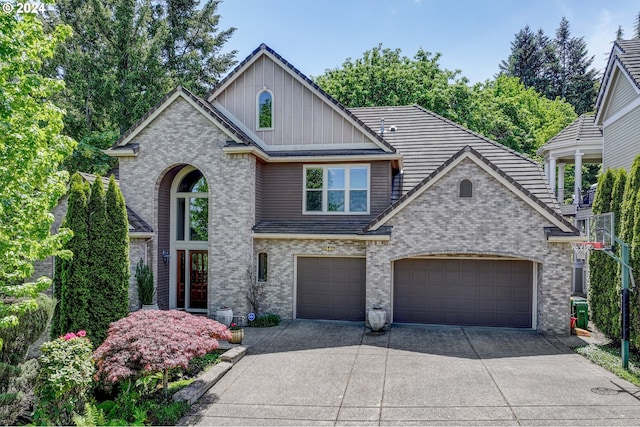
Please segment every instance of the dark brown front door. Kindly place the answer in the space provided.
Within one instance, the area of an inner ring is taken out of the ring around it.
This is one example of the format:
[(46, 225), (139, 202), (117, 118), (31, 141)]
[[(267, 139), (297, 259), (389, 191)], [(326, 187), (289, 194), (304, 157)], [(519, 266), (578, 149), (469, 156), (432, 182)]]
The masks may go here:
[[(208, 263), (208, 252), (205, 250), (177, 250), (177, 304), (178, 308), (207, 308)], [(189, 280), (189, 306), (185, 307), (185, 297), (187, 286), (186, 279), (188, 273)], [(189, 264), (186, 263), (188, 253)]]
[(365, 317), (365, 305), (366, 261), (362, 258), (328, 257), (299, 257), (297, 263), (297, 295), (296, 318), (343, 320), (363, 321)]
[(190, 254), (190, 308), (207, 308), (207, 295), (208, 273), (208, 252), (205, 250), (193, 250), (189, 252)]
[(532, 324), (533, 273), (533, 263), (528, 261), (505, 260), (461, 259), (407, 259), (394, 262), (394, 321), (398, 322), (531, 328)]

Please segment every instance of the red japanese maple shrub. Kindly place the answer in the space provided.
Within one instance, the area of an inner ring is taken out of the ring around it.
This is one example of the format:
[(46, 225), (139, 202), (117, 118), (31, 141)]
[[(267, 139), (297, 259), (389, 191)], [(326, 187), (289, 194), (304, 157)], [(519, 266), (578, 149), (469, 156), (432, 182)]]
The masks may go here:
[(189, 360), (218, 348), (218, 340), (231, 340), (231, 334), (225, 325), (202, 316), (196, 316), (185, 312), (173, 310), (139, 310), (111, 324), (105, 342), (92, 353), (98, 370), (97, 377), (111, 383), (131, 377), (163, 371), (165, 375), (164, 387), (166, 392), (166, 381), (168, 369), (178, 367), (187, 367)]

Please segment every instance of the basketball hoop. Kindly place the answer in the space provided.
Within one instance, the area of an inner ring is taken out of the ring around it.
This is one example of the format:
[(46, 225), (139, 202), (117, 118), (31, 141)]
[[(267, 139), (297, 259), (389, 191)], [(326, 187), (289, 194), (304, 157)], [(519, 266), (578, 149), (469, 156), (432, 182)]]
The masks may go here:
[(585, 260), (589, 251), (595, 246), (593, 242), (571, 242), (572, 246), (577, 259), (580, 260)]

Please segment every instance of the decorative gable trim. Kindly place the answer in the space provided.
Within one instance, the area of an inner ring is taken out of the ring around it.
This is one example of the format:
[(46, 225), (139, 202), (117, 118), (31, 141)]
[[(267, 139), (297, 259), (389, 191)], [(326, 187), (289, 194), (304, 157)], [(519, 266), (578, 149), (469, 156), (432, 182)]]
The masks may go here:
[(116, 157), (134, 156), (137, 155), (137, 144), (131, 144), (132, 140), (156, 118), (170, 106), (173, 102), (179, 98), (183, 99), (217, 126), (238, 144), (248, 145), (253, 142), (250, 137), (239, 128), (214, 107), (196, 96), (186, 89), (180, 86), (178, 86), (166, 95), (139, 120), (124, 133), (111, 149), (103, 151), (107, 154)]
[(544, 217), (552, 224), (564, 232), (574, 235), (580, 235), (579, 231), (560, 214), (552, 209), (481, 154), (470, 146), (466, 146), (435, 170), (426, 178), (380, 214), (366, 227), (364, 231), (375, 231), (390, 220), (440, 179), (466, 159), (470, 159), (485, 171)]
[(378, 134), (366, 125), (345, 107), (327, 93), (315, 83), (267, 45), (263, 43), (256, 49), (222, 80), (212, 90), (205, 98), (208, 102), (213, 104), (216, 97), (223, 91), (240, 75), (244, 72), (262, 56), (266, 56), (276, 63), (296, 80), (306, 88), (326, 101), (331, 108), (346, 119), (350, 124), (358, 129), (366, 135), (375, 144), (387, 152), (394, 153), (396, 152), (395, 148), (387, 142)]

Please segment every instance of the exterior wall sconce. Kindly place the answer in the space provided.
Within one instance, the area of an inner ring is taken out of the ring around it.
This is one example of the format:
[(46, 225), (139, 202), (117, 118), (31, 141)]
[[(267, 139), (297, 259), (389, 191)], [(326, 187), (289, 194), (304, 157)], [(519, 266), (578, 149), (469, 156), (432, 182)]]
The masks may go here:
[(163, 261), (165, 264), (169, 263), (170, 257), (170, 255), (169, 250), (163, 250), (162, 253)]

